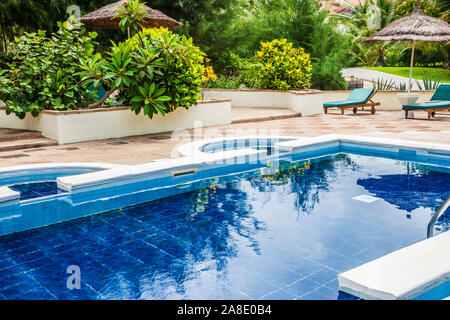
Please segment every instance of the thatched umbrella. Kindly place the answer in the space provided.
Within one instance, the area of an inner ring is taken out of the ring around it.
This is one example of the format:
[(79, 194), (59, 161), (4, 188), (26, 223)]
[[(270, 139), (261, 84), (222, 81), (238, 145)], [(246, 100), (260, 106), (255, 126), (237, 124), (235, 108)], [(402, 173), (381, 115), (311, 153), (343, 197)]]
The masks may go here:
[[(113, 18), (119, 14), (115, 11), (118, 10), (120, 5), (126, 4), (127, 0), (123, 0), (107, 5), (97, 10), (87, 14), (80, 18), (80, 22), (89, 27), (105, 29), (120, 29), (119, 23), (120, 19), (115, 19)], [(151, 8), (145, 5), (141, 6), (146, 12), (145, 19), (139, 23), (145, 28), (165, 26), (163, 27), (178, 27), (183, 25), (174, 19), (169, 17), (160, 11)]]
[(423, 12), (417, 5), (410, 15), (399, 19), (391, 23), (387, 26), (364, 41), (365, 42), (392, 41), (412, 41), (412, 51), (410, 69), (410, 73), (408, 89), (408, 93), (410, 93), (415, 44), (416, 41), (441, 42), (445, 42), (450, 41), (450, 25), (445, 21), (425, 15)]

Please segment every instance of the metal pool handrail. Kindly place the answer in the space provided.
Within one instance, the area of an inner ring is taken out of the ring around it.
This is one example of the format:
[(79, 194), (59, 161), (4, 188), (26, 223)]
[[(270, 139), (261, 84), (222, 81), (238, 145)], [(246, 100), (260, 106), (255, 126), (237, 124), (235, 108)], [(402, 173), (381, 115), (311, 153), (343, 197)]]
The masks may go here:
[(450, 195), (443, 204), (435, 213), (431, 218), (427, 229), (427, 238), (429, 238), (433, 236), (434, 226), (436, 222), (445, 211), (449, 208), (450, 204)]

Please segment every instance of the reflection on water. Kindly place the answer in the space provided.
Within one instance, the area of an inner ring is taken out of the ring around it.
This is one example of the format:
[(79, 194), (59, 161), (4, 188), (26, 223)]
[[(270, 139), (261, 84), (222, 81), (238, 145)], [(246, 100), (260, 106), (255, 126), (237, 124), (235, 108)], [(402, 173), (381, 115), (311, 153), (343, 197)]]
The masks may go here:
[[(204, 182), (201, 189), (138, 206), (0, 238), (0, 298), (115, 299), (326, 299), (349, 298), (338, 291), (337, 274), (415, 242), (425, 239), (428, 220), (436, 207), (440, 205), (450, 189), (450, 178), (448, 174), (408, 168), (408, 164), (391, 160), (349, 155), (341, 155), (319, 161), (279, 162), (251, 174), (247, 173), (245, 179), (226, 183), (220, 178), (212, 178)], [(80, 265), (82, 273), (82, 289), (70, 291), (65, 289), (67, 265)], [(354, 200), (356, 196), (369, 194), (380, 199), (370, 203)], [(446, 221), (448, 215), (437, 222)]]

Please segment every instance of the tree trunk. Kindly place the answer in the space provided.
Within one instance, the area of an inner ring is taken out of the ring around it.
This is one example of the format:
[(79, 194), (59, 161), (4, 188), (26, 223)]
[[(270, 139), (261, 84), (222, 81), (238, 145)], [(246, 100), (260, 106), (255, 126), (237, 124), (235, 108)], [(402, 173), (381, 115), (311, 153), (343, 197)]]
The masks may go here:
[(450, 48), (449, 50), (448, 46), (445, 46), (446, 50), (445, 48), (445, 54), (443, 64), (443, 68), (449, 70), (450, 70)]
[(100, 107), (107, 98), (113, 93), (114, 93), (115, 89), (113, 89), (108, 91), (107, 91), (103, 97), (98, 101), (94, 103), (89, 105), (88, 108), (95, 108)]
[(1, 22), (2, 32), (3, 48), (3, 52), (7, 53), (8, 52), (7, 45), (6, 30), (4, 22), (4, 17), (2, 12), (1, 17)]

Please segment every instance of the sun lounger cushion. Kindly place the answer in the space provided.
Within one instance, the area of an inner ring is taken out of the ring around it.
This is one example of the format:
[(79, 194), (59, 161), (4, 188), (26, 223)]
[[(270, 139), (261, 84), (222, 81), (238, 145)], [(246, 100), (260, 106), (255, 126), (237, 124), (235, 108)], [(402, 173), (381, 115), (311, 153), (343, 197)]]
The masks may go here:
[(450, 107), (450, 100), (446, 101), (433, 100), (428, 102), (416, 104), (406, 105), (403, 106), (404, 109), (428, 109), (443, 108)]
[(328, 102), (323, 104), (323, 106), (328, 107), (339, 107), (343, 106), (356, 105), (365, 103), (365, 101), (361, 102), (362, 101), (352, 101), (346, 100), (344, 101)]
[(450, 84), (443, 84), (441, 85), (440, 85), (432, 97), (431, 100), (432, 101), (440, 100), (441, 101), (450, 101)]
[(349, 97), (345, 101), (341, 101), (329, 102), (323, 104), (324, 107), (339, 107), (353, 105), (365, 104), (372, 94), (373, 94), (374, 90), (373, 88), (360, 88), (358, 89), (353, 90)]

